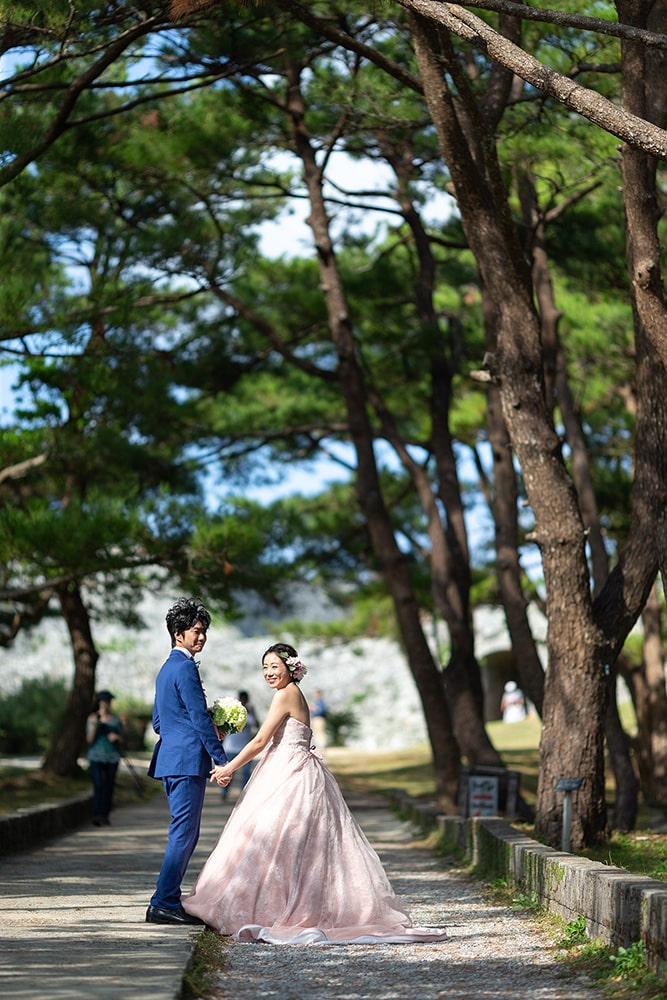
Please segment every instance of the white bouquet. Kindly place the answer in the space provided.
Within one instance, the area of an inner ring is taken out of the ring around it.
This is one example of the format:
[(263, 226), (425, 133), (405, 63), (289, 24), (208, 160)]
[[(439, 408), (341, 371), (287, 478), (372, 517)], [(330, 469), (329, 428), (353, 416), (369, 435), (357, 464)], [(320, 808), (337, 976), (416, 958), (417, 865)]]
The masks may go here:
[(222, 735), (229, 733), (239, 733), (244, 729), (247, 719), (247, 708), (239, 701), (229, 697), (216, 700), (208, 711), (214, 724)]

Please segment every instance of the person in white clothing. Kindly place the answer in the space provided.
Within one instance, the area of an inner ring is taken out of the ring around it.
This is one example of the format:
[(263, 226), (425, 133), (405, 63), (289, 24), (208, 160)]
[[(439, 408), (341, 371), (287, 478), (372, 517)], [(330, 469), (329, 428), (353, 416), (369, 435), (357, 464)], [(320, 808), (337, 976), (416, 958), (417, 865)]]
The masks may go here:
[(503, 714), (503, 721), (509, 723), (521, 721), (526, 718), (526, 710), (525, 699), (523, 693), (514, 681), (510, 681), (505, 686), (503, 696), (501, 702), (501, 710)]

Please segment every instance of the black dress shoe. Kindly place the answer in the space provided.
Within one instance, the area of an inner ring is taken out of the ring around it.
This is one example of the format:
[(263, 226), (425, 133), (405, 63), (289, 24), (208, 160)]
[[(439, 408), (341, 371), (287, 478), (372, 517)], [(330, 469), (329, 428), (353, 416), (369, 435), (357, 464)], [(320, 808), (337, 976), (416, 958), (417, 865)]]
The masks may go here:
[(146, 922), (150, 923), (176, 925), (182, 926), (187, 925), (201, 925), (205, 922), (198, 917), (188, 914), (182, 907), (177, 909), (165, 908), (149, 905), (146, 914)]

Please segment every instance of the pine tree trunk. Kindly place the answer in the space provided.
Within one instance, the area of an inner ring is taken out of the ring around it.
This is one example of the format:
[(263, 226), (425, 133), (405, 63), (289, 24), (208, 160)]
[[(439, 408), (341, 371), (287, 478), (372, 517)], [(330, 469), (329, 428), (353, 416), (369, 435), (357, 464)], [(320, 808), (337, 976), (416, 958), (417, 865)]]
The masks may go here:
[[(519, 534), (517, 518), (518, 504), (518, 492), (512, 451), (503, 414), (498, 387), (490, 382), (487, 394), (487, 433), (493, 456), (493, 488), (490, 502), (495, 528), (496, 572), (511, 641), (512, 650), (523, 692), (530, 700), (541, 717), (543, 709), (544, 685), (544, 668), (539, 657), (527, 614), (528, 603), (522, 588), (522, 570), (519, 557)], [(488, 349), (493, 355), (497, 347), (493, 323), (489, 316), (486, 324)], [(484, 296), (485, 313), (490, 312), (486, 296)]]
[(627, 672), (637, 720), (636, 753), (643, 797), (649, 803), (667, 807), (667, 694), (665, 688), (665, 673), (662, 636), (662, 618), (660, 597), (654, 585), (642, 615), (644, 635), (642, 664), (636, 668), (630, 667)]
[(308, 221), (313, 233), (332, 340), (338, 357), (340, 382), (344, 396), (351, 436), (357, 459), (356, 492), (359, 505), (366, 520), (374, 554), (392, 599), (404, 649), (422, 704), (433, 756), (438, 807), (448, 813), (455, 813), (459, 770), (459, 753), (443, 688), (441, 674), (433, 658), (421, 624), (421, 615), (406, 559), (396, 541), (390, 516), (385, 504), (374, 452), (374, 436), (367, 409), (367, 394), (358, 360), (351, 315), (333, 247), (322, 186), (322, 178), (305, 124), (305, 110), (300, 88), (300, 67), (289, 63), (286, 70), (288, 82), (287, 109), (295, 149), (303, 165), (311, 212)]
[(88, 613), (77, 585), (73, 584), (57, 590), (63, 616), (67, 624), (74, 656), (75, 673), (73, 685), (61, 724), (47, 752), (43, 765), (45, 770), (61, 776), (73, 776), (79, 772), (78, 760), (84, 745), (85, 726), (86, 720), (93, 707), (95, 688), (95, 672), (98, 655), (93, 642)]
[[(651, 524), (656, 526), (652, 537), (654, 554), (662, 576), (663, 589), (667, 589), (667, 534), (664, 523), (664, 511), (667, 506), (667, 457), (665, 446), (667, 418), (667, 311), (661, 262), (663, 254), (658, 229), (661, 214), (656, 181), (657, 159), (625, 144), (622, 153), (628, 270), (636, 329), (638, 414), (635, 504), (651, 532)], [(650, 742), (643, 757), (643, 764), (649, 766), (649, 773), (644, 773), (644, 782), (650, 799), (667, 804), (667, 707), (664, 660), (660, 630), (660, 610), (655, 587), (648, 597), (645, 610), (644, 683), (646, 717), (639, 720), (648, 730)], [(667, 124), (667, 102), (664, 83), (666, 59), (664, 51), (653, 52), (635, 41), (623, 40), (622, 47), (623, 108), (663, 127)], [(640, 4), (617, 0), (618, 19), (634, 26), (658, 32), (667, 29), (667, 6), (664, 2)], [(647, 496), (650, 500), (651, 519), (645, 510)], [(647, 729), (642, 728), (639, 739), (645, 741)]]
[(650, 741), (651, 761), (651, 785), (646, 799), (667, 809), (667, 696), (665, 684), (665, 670), (662, 637), (662, 611), (657, 589), (654, 587), (644, 612), (644, 622), (645, 632), (643, 665), (645, 673), (648, 708), (647, 730)]
[(608, 684), (608, 700), (605, 727), (607, 748), (615, 778), (616, 792), (611, 828), (623, 832), (627, 832), (635, 828), (637, 815), (639, 782), (629, 751), (629, 742), (620, 720), (616, 698), (616, 669), (610, 669)]
[(498, 343), (497, 355), (488, 359), (490, 374), (499, 387), (503, 413), (514, 452), (519, 461), (536, 523), (532, 538), (541, 549), (547, 593), (548, 642), (549, 664), (545, 680), (541, 765), (536, 822), (537, 833), (556, 845), (561, 839), (562, 795), (554, 790), (557, 780), (566, 777), (581, 777), (585, 780), (573, 803), (572, 840), (574, 848), (601, 840), (607, 826), (604, 787), (603, 725), (605, 703), (604, 636), (594, 625), (585, 549), (585, 536), (574, 493), (545, 401), (539, 324), (532, 302), (531, 279), (511, 217), (492, 139), (483, 129), (483, 113), (475, 121), (478, 131), (474, 133), (470, 116), (460, 111), (455, 99), (447, 90), (445, 72), (462, 87), (466, 86), (444, 38), (418, 16), (409, 16), (426, 99), (451, 173), (466, 236), (480, 268), (485, 293), (494, 304)]
[(372, 397), (383, 434), (392, 446), (413, 483), (424, 513), (430, 545), (431, 588), (435, 610), (447, 624), (451, 643), (450, 656), (444, 670), (444, 687), (459, 749), (470, 764), (485, 764), (502, 768), (502, 760), (488, 737), (484, 723), (483, 697), (480, 669), (474, 653), (474, 638), (470, 608), (470, 556), (454, 446), (449, 426), (453, 368), (450, 358), (456, 356), (456, 342), (460, 335), (454, 319), (442, 330), (433, 299), (436, 268), (430, 241), (411, 199), (409, 179), (404, 176), (406, 158), (397, 156), (390, 143), (384, 153), (397, 174), (401, 211), (413, 234), (419, 262), (419, 270), (415, 285), (415, 298), (421, 325), (420, 349), (423, 353), (430, 377), (430, 444), (436, 468), (435, 484), (421, 463), (414, 460), (391, 415), (375, 391)]

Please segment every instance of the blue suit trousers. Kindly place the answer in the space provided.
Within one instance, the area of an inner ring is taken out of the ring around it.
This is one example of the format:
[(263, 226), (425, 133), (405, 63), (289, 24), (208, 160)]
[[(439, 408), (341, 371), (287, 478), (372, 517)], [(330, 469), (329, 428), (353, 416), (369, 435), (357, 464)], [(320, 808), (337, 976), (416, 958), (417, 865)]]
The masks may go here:
[(176, 909), (180, 908), (181, 886), (188, 864), (199, 838), (202, 811), (207, 781), (207, 777), (191, 776), (171, 776), (162, 778), (169, 805), (171, 819), (164, 858), (158, 878), (155, 892), (150, 902), (153, 906), (169, 909)]

